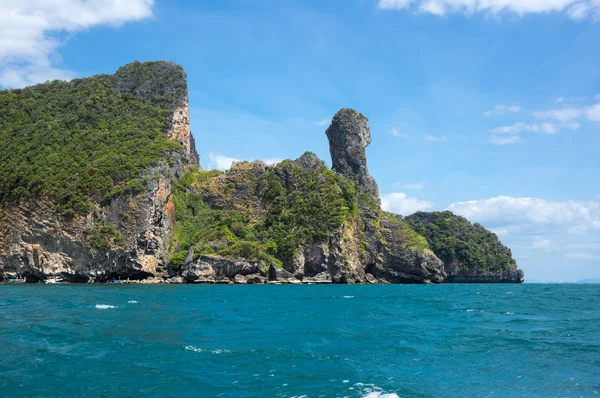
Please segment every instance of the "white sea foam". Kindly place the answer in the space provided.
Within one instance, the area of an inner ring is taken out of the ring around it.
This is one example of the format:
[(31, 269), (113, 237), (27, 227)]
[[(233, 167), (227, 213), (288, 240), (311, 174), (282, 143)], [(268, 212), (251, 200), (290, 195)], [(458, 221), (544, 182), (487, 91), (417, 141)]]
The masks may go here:
[(401, 398), (395, 393), (390, 393), (376, 392), (372, 392), (365, 395), (364, 394), (363, 398)]
[(199, 352), (209, 352), (214, 354), (231, 353), (231, 351), (230, 350), (222, 349), (218, 349), (210, 350), (198, 347), (192, 346), (185, 346), (184, 349), (188, 351)]
[(97, 304), (96, 303), (95, 308), (100, 309), (113, 309), (118, 308), (117, 306), (104, 304)]
[(354, 386), (360, 389), (362, 394), (362, 398), (400, 398), (396, 393), (392, 392), (384, 392), (383, 389), (373, 384), (356, 383)]
[(135, 300), (131, 300), (127, 302), (130, 304), (136, 304), (139, 302)]
[(514, 313), (510, 312), (505, 312), (502, 314), (507, 315), (514, 315)]
[(467, 309), (466, 312), (475, 312), (475, 309)]
[(350, 299), (356, 297), (354, 296), (343, 296), (343, 298)]

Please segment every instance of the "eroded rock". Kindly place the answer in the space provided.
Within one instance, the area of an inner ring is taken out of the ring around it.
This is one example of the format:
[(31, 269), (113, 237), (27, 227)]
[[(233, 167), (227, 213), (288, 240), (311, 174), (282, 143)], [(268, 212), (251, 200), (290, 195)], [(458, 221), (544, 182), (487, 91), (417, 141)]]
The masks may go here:
[(371, 136), (367, 118), (360, 113), (352, 109), (342, 109), (336, 113), (332, 120), (331, 124), (325, 132), (329, 140), (330, 152), (332, 159), (332, 169), (358, 183), (360, 191), (369, 195), (372, 200), (379, 206), (380, 202), (378, 187), (374, 179), (370, 174), (367, 167), (366, 153), (365, 148), (371, 143)]

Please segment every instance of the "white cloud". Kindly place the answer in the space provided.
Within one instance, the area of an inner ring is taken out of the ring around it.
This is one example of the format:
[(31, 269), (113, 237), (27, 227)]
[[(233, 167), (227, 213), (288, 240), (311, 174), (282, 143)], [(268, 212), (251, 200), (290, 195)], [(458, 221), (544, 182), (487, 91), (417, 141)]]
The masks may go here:
[(557, 103), (561, 103), (564, 102), (565, 98), (563, 97), (560, 97), (556, 98), (555, 102)]
[(52, 65), (59, 57), (56, 52), (58, 47), (63, 43), (55, 36), (59, 33), (72, 33), (99, 25), (119, 26), (127, 22), (141, 20), (151, 17), (154, 0), (15, 0), (0, 0), (0, 85), (7, 87), (17, 87), (54, 79), (71, 79), (77, 74), (72, 71), (58, 68)]
[(589, 243), (584, 243), (568, 244), (569, 248), (583, 249), (592, 250), (600, 250), (600, 243), (596, 242), (587, 242)]
[(564, 13), (574, 20), (578, 21), (586, 19), (600, 20), (600, 2), (596, 0), (378, 0), (378, 8), (386, 10), (402, 10), (417, 11), (442, 16), (452, 13), (460, 13), (470, 16), (477, 13), (481, 13), (485, 15), (499, 16), (506, 13), (515, 14), (521, 16), (527, 14), (556, 12)]
[(383, 210), (406, 216), (419, 211), (430, 209), (434, 206), (432, 203), (409, 197), (404, 193), (398, 192), (400, 193), (392, 193), (381, 195), (381, 206)]
[(414, 183), (412, 184), (405, 184), (402, 186), (406, 189), (409, 189), (420, 190), (424, 188), (425, 184), (426, 183)]
[(523, 109), (519, 106), (515, 105), (496, 105), (493, 109), (488, 111), (484, 112), (484, 116), (489, 117), (493, 115), (500, 115), (519, 112)]
[(592, 260), (596, 258), (593, 254), (585, 252), (575, 252), (573, 253), (569, 253), (568, 256), (574, 259), (585, 260)]
[(330, 119), (324, 119), (322, 120), (317, 122), (316, 125), (321, 126), (325, 126), (329, 124), (330, 123)]
[(580, 128), (579, 123), (572, 121), (568, 121), (559, 124), (553, 123), (533, 123), (533, 124), (518, 122), (511, 125), (498, 127), (491, 130), (491, 134), (489, 138), (489, 143), (496, 145), (505, 145), (514, 144), (522, 141), (521, 137), (517, 134), (524, 133), (538, 133), (552, 135), (557, 134), (564, 128), (575, 130)]
[(534, 117), (538, 119), (551, 119), (563, 122), (571, 122), (583, 118), (592, 121), (600, 121), (600, 103), (595, 103), (597, 104), (586, 106), (557, 109), (553, 109), (540, 112), (534, 112)]
[(541, 250), (550, 250), (551, 245), (551, 241), (538, 236), (534, 240), (531, 247), (534, 249)]
[(500, 134), (516, 134), (524, 132), (528, 132), (550, 134), (556, 134), (560, 131), (560, 127), (554, 124), (548, 123), (534, 124), (530, 124), (519, 122), (512, 124), (514, 125), (498, 127), (492, 130), (493, 133)]
[(489, 136), (489, 142), (494, 145), (508, 145), (517, 143), (523, 141), (520, 137), (516, 135), (500, 136), (493, 134)]
[(230, 168), (234, 162), (238, 162), (242, 160), (232, 157), (228, 157), (210, 152), (209, 155), (209, 168), (214, 168), (220, 170), (226, 170)]
[(541, 226), (545, 228), (554, 227), (562, 229), (574, 234), (583, 233), (593, 229), (600, 229), (600, 204), (592, 201), (575, 201), (555, 202), (537, 198), (518, 198), (506, 196), (499, 196), (494, 198), (452, 203), (448, 209), (473, 221), (489, 224), (493, 228), (509, 226)]
[(262, 160), (266, 165), (270, 166), (275, 165), (284, 160), (280, 158), (268, 158)]
[(600, 200), (600, 194), (596, 194), (595, 197), (595, 198)]
[(390, 131), (390, 134), (395, 137), (400, 138), (407, 138), (409, 135), (406, 133), (402, 132), (396, 128), (392, 128)]
[[(234, 163), (243, 161), (243, 159), (233, 158), (235, 157), (229, 157), (211, 152), (209, 154), (209, 160), (208, 169), (217, 169), (223, 171), (229, 169)], [(281, 162), (284, 159), (278, 158), (268, 158), (264, 159), (261, 159), (262, 162), (269, 166), (275, 165)]]
[(596, 122), (600, 121), (600, 103), (598, 103), (594, 105), (586, 108), (586, 112), (585, 114), (586, 118), (592, 121), (596, 121)]
[(490, 231), (498, 236), (503, 236), (508, 234), (509, 232), (509, 228), (489, 228)]
[(554, 110), (549, 110), (541, 112), (534, 112), (534, 117), (540, 119), (554, 119), (563, 122), (574, 120), (580, 118), (584, 114), (584, 110), (580, 108), (564, 108), (560, 109)]
[(423, 137), (426, 142), (439, 142), (446, 141), (447, 139), (447, 137), (439, 137), (427, 135), (427, 136)]

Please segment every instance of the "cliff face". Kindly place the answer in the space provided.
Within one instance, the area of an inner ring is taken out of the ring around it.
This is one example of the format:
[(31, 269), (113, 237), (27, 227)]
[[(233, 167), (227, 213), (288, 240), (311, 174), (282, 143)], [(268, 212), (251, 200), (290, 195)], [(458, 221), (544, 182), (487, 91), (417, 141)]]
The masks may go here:
[[(190, 130), (185, 75), (181, 67), (164, 62), (128, 64), (112, 76), (102, 78), (101, 82), (111, 90), (110, 100), (121, 101), (130, 113), (124, 117), (140, 117), (142, 127), (149, 123), (142, 112), (156, 111), (162, 126), (161, 134), (179, 143), (173, 150), (162, 151), (162, 155), (149, 160), (150, 165), (138, 170), (137, 179), (120, 181), (124, 189), (113, 195), (101, 197), (90, 194), (86, 203), (87, 211), (62, 211), (58, 202), (43, 197), (17, 201), (8, 200), (5, 194), (2, 206), (0, 224), (0, 276), (7, 273), (16, 273), (28, 276), (29, 281), (59, 274), (70, 281), (85, 281), (91, 276), (100, 280), (119, 277), (143, 278), (161, 273), (168, 262), (168, 241), (174, 222), (173, 205), (170, 198), (173, 180), (182, 175), (187, 165), (198, 165), (198, 157)], [(153, 133), (149, 131), (132, 131), (124, 137), (115, 133), (111, 139), (122, 139), (125, 147), (129, 137)], [(62, 142), (77, 141), (73, 145), (86, 145), (73, 135), (63, 130)], [(29, 89), (35, 94), (37, 90), (50, 90), (44, 84)], [(91, 170), (100, 160), (91, 160), (86, 170)], [(115, 160), (114, 167), (126, 167)], [(84, 81), (64, 84), (88, 84)], [(99, 114), (108, 112), (104, 108)]]

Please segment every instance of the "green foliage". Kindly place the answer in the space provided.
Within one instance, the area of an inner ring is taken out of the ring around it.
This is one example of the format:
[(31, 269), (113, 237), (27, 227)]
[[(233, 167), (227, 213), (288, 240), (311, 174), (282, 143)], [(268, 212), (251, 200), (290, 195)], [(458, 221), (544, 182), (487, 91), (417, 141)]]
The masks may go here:
[(462, 274), (493, 272), (500, 272), (516, 268), (517, 266), (510, 249), (501, 244), (496, 235), (489, 231), (479, 224), (472, 224), (467, 220), (448, 211), (427, 213), (419, 212), (405, 218), (406, 222), (420, 235), (426, 238), (433, 251), (447, 266), (458, 260), (460, 266), (457, 273)]
[[(185, 90), (185, 75), (181, 78), (182, 68), (161, 62), (144, 64), (136, 63), (122, 68), (114, 75), (101, 75), (69, 82), (55, 81), (15, 90), (0, 91), (0, 197), (0, 201), (38, 200), (47, 197), (65, 217), (90, 210), (92, 203), (111, 200), (114, 196), (131, 195), (144, 190), (147, 181), (138, 178), (148, 167), (165, 158), (165, 152), (177, 148), (178, 144), (169, 141), (165, 133), (175, 104), (182, 96), (181, 89)], [(159, 81), (158, 77), (169, 76), (168, 69), (176, 81)]]
[(351, 116), (354, 117), (358, 118), (360, 120), (368, 121), (368, 118), (366, 117), (361, 113), (351, 108), (348, 108), (341, 110), (344, 111)]
[[(297, 166), (293, 161), (286, 160), (274, 167), (264, 170), (242, 163), (226, 173), (211, 171), (189, 170), (174, 187), (173, 198), (176, 215), (173, 255), (170, 261), (174, 267), (181, 265), (189, 248), (194, 247), (195, 252), (250, 258), (265, 264), (274, 263), (279, 267), (294, 256), (299, 245), (308, 241), (326, 240), (349, 216), (357, 214), (356, 192), (352, 183), (323, 166), (311, 171)], [(229, 191), (223, 196), (221, 187), (228, 187)]]
[(398, 228), (399, 234), (402, 238), (403, 246), (422, 252), (430, 249), (430, 245), (426, 239), (409, 226), (406, 221), (401, 218), (401, 216), (391, 213), (382, 211), (383, 215), (385, 216), (387, 221), (397, 226)]
[(121, 242), (122, 238), (120, 233), (113, 224), (107, 223), (98, 223), (91, 228), (85, 232), (85, 237), (89, 245), (94, 248), (99, 249), (107, 249), (113, 246), (113, 245), (117, 245)]

